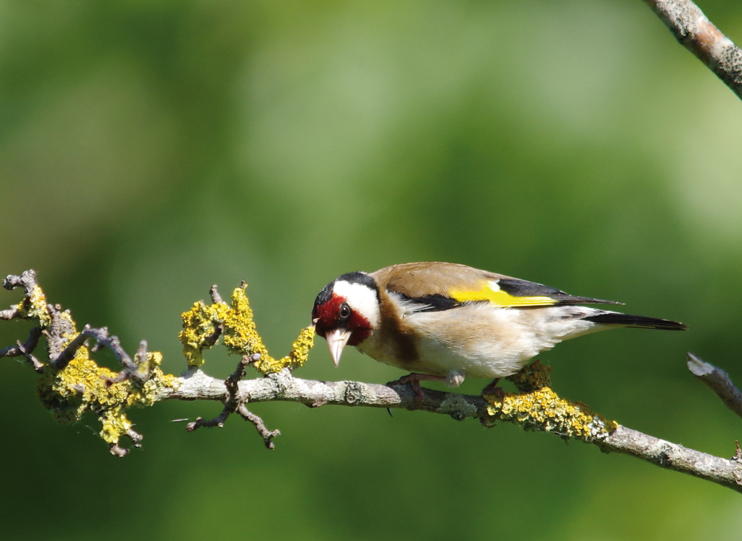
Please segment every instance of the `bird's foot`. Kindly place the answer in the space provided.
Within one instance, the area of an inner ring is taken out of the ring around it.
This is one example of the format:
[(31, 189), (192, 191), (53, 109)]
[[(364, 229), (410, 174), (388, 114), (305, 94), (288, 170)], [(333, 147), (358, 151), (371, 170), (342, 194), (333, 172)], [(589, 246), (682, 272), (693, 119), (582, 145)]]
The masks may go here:
[(497, 386), (501, 378), (496, 378), (482, 390), (482, 396), (489, 395), (495, 395), (501, 402), (505, 396), (504, 388)]
[(424, 393), (420, 385), (420, 381), (446, 381), (446, 377), (435, 376), (417, 373), (412, 373), (390, 382), (386, 385), (400, 385), (409, 384), (415, 393), (415, 401), (419, 406), (424, 400)]

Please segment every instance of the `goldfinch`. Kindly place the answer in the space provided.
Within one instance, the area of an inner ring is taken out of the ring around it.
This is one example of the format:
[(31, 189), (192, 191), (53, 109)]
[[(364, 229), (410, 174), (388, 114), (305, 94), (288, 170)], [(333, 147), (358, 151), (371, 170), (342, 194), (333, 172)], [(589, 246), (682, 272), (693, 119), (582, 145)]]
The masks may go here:
[(323, 288), (316, 298), (311, 315), (317, 333), (326, 339), (334, 362), (338, 367), (344, 347), (348, 344), (378, 361), (411, 372), (397, 382), (411, 383), (420, 397), (419, 380), (439, 380), (452, 387), (458, 386), (467, 378), (494, 378), (483, 392), (488, 394), (495, 390), (498, 379), (516, 373), (540, 352), (550, 349), (559, 342), (601, 330), (623, 327), (671, 330), (685, 330), (687, 326), (677, 322), (581, 306), (585, 304), (622, 304), (617, 302), (570, 295), (563, 291), (543, 285), (458, 264), (438, 262), (422, 262), (389, 266), (372, 273), (354, 272), (341, 275)]

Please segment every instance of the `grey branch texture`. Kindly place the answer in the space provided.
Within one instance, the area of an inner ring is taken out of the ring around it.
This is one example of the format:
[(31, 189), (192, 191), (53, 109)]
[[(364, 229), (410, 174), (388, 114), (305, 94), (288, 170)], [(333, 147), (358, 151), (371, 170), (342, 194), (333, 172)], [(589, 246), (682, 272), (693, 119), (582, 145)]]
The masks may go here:
[[(488, 404), (483, 397), (422, 389), (424, 397), (422, 402), (417, 401), (414, 389), (406, 385), (394, 386), (347, 381), (328, 382), (299, 379), (292, 376), (289, 370), (285, 369), (280, 372), (260, 379), (243, 380), (239, 382), (239, 399), (241, 403), (279, 401), (297, 402), (312, 407), (331, 405), (418, 410), (447, 415), (456, 420), (472, 418), (485, 422), (489, 417)], [(742, 492), (742, 456), (738, 447), (734, 456), (729, 459), (721, 458), (675, 444), (620, 425), (604, 438), (597, 438), (592, 442), (603, 450), (631, 455), (661, 467), (689, 474)], [(197, 369), (183, 375), (183, 385), (176, 390), (164, 390), (159, 399), (202, 400), (226, 401), (230, 398), (224, 381), (213, 378)]]
[[(243, 355), (234, 373), (225, 380), (213, 379), (194, 364), (180, 377), (163, 374), (159, 367), (159, 354), (147, 351), (143, 340), (133, 359), (123, 349), (117, 338), (104, 329), (92, 329), (87, 325), (78, 333), (69, 311), (48, 303), (31, 270), (19, 276), (9, 276), (3, 284), (6, 289), (23, 288), (26, 294), (20, 303), (0, 312), (0, 320), (25, 319), (37, 322), (26, 341), (0, 350), (0, 357), (25, 357), (45, 382), (38, 388), (42, 402), (60, 420), (66, 423), (79, 417), (82, 407), (98, 415), (103, 427), (101, 437), (108, 442), (112, 455), (123, 457), (130, 451), (120, 445), (118, 435), (127, 437), (135, 447), (141, 446), (142, 436), (133, 430), (122, 411), (131, 405), (150, 406), (162, 400), (208, 400), (221, 402), (225, 408), (215, 419), (188, 422), (187, 430), (220, 426), (234, 413), (253, 424), (269, 450), (274, 448), (273, 439), (281, 432), (268, 429), (261, 418), (248, 410), (247, 405), (252, 402), (287, 401), (301, 403), (313, 408), (329, 405), (384, 408), (400, 408), (448, 415), (455, 420), (475, 419), (490, 428), (500, 421), (514, 422), (525, 429), (550, 432), (565, 439), (573, 438), (597, 445), (601, 450), (629, 454), (664, 468), (683, 472), (742, 492), (742, 454), (737, 443), (735, 456), (726, 459), (700, 452), (627, 428), (589, 411), (586, 406), (564, 400), (551, 391), (548, 370), (537, 362), (510, 378), (521, 393), (496, 399), (423, 389), (397, 383), (383, 385), (349, 381), (329, 382), (294, 378), (289, 355), (280, 368), (257, 379), (243, 379), (248, 365), (259, 365), (267, 354), (258, 352)], [(231, 310), (212, 287), (212, 312), (202, 303), (196, 303), (191, 311), (184, 314), (184, 328), (200, 329), (203, 347), (215, 346), (214, 331), (231, 341), (237, 328), (248, 334), (253, 331), (252, 314), (241, 286), (234, 292)], [(689, 365), (694, 374), (705, 382), (735, 411), (740, 410), (740, 393), (724, 372), (691, 355)], [(100, 367), (88, 356), (102, 347), (109, 347), (124, 368), (118, 375)], [(46, 341), (46, 364), (32, 356), (42, 335)], [(292, 351), (308, 352), (304, 329)], [(209, 314), (222, 314), (215, 321)], [(239, 320), (231, 319), (241, 309)], [(203, 319), (189, 319), (197, 314)], [(88, 347), (88, 339), (96, 343)], [(251, 347), (261, 347), (256, 341)]]
[(742, 100), (742, 51), (713, 24), (709, 20), (695, 3), (689, 0), (644, 0), (668, 27), (679, 42), (687, 48), (721, 79)]
[[(47, 302), (32, 270), (18, 276), (9, 276), (3, 284), (6, 289), (23, 288), (26, 294), (20, 303), (0, 312), (0, 319), (25, 319), (37, 322), (26, 341), (0, 350), (0, 357), (25, 357), (45, 382), (38, 388), (43, 404), (63, 423), (78, 419), (83, 407), (97, 415), (103, 426), (101, 437), (108, 442), (112, 454), (123, 458), (130, 450), (119, 445), (119, 436), (126, 436), (136, 448), (141, 446), (142, 436), (133, 430), (122, 411), (131, 405), (150, 406), (162, 400), (209, 400), (223, 403), (224, 409), (216, 418), (188, 423), (187, 430), (220, 426), (234, 413), (253, 424), (269, 450), (274, 448), (273, 439), (281, 432), (268, 429), (261, 418), (248, 410), (247, 405), (252, 402), (286, 401), (301, 403), (313, 408), (330, 405), (383, 408), (400, 408), (448, 415), (455, 420), (475, 419), (490, 428), (500, 421), (514, 422), (525, 429), (550, 432), (565, 439), (573, 438), (597, 445), (602, 450), (628, 454), (665, 468), (689, 474), (742, 492), (742, 452), (737, 443), (735, 455), (729, 459), (713, 456), (636, 431), (603, 418), (583, 405), (564, 400), (550, 390), (549, 370), (536, 362), (511, 378), (520, 392), (496, 399), (423, 389), (400, 383), (383, 385), (348, 381), (328, 382), (294, 378), (289, 355), (277, 370), (255, 379), (243, 379), (248, 365), (259, 365), (267, 354), (258, 352), (243, 355), (234, 373), (225, 380), (213, 379), (194, 364), (180, 377), (163, 374), (159, 367), (159, 354), (147, 352), (144, 340), (133, 359), (123, 349), (118, 339), (105, 329), (93, 329), (86, 325), (78, 334), (69, 311)], [(215, 346), (215, 329), (232, 341), (235, 328), (247, 334), (253, 331), (252, 314), (242, 287), (235, 290), (231, 310), (212, 287), (212, 311), (202, 303), (196, 303), (191, 311), (184, 314), (184, 329), (196, 321), (204, 347)], [(740, 394), (726, 373), (691, 355), (688, 368), (738, 413), (742, 410)], [(88, 355), (105, 346), (113, 351), (124, 369), (117, 375), (99, 367)], [(46, 364), (32, 355), (42, 335), (46, 341)], [(292, 351), (308, 352), (304, 329)], [(205, 317), (196, 320), (188, 319), (196, 314)], [(95, 340), (95, 344), (88, 348), (87, 339)], [(222, 314), (215, 321), (209, 314)], [(241, 309), (239, 321), (232, 318)], [(262, 347), (256, 340), (251, 348)]]

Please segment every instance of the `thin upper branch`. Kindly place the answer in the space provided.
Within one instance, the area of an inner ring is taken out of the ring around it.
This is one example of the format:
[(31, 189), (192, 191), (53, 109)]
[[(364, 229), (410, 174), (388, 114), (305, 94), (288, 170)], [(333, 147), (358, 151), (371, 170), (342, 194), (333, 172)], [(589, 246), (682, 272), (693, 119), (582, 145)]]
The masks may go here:
[[(457, 420), (474, 417), (486, 424), (491, 417), (488, 411), (488, 404), (483, 397), (423, 389), (423, 401), (419, 401), (413, 389), (408, 385), (391, 386), (348, 381), (331, 382), (306, 380), (293, 377), (288, 369), (264, 378), (239, 381), (239, 392), (241, 399), (250, 402), (283, 401), (298, 402), (313, 407), (333, 405), (420, 410), (447, 415)], [(614, 430), (592, 442), (603, 450), (629, 454), (661, 467), (689, 474), (742, 492), (742, 464), (736, 458), (725, 459), (681, 446), (620, 425)], [(226, 401), (228, 397), (225, 382), (209, 376), (199, 370), (191, 370), (182, 377), (182, 384), (176, 389), (163, 389), (158, 399), (205, 400)]]
[(689, 352), (687, 364), (688, 368), (694, 376), (708, 387), (723, 401), (725, 405), (739, 416), (742, 417), (742, 391), (734, 385), (726, 371), (720, 369), (713, 365), (702, 360), (698, 357)]
[(688, 49), (710, 69), (742, 100), (742, 51), (713, 24), (709, 20), (695, 3), (689, 0), (644, 0), (668, 27), (679, 42)]

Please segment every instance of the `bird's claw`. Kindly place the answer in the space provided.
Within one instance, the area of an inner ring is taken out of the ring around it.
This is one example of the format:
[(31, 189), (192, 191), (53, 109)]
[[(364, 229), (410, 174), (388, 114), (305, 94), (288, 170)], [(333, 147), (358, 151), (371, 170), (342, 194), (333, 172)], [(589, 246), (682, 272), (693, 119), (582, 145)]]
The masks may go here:
[(505, 392), (503, 388), (497, 386), (501, 378), (496, 378), (482, 390), (482, 396), (489, 395), (495, 395), (499, 401), (503, 401), (505, 397)]
[(424, 401), (425, 397), (424, 393), (420, 385), (420, 379), (430, 379), (422, 374), (411, 373), (396, 380), (387, 383), (388, 386), (403, 385), (410, 385), (415, 394), (415, 403), (419, 406)]

